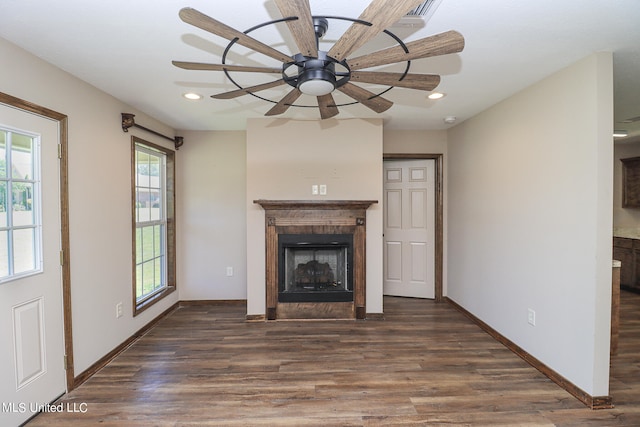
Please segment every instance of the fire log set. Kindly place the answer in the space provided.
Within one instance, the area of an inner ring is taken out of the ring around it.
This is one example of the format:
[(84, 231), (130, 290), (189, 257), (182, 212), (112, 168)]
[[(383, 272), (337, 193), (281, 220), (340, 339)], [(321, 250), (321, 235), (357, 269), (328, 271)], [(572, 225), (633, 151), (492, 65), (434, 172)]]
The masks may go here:
[(315, 259), (306, 263), (302, 263), (298, 264), (294, 274), (296, 287), (306, 289), (312, 289), (316, 290), (339, 286), (342, 284), (335, 280), (333, 271), (328, 263), (321, 263)]

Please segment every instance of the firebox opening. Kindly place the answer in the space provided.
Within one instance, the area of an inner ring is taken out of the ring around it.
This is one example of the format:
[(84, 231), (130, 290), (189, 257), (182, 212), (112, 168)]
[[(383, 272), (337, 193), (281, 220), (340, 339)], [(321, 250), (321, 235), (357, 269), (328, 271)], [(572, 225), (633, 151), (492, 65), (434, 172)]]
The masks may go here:
[(278, 239), (279, 244), (278, 271), (279, 276), (278, 293), (278, 302), (353, 302), (353, 274), (351, 266), (353, 261), (353, 234), (279, 234)]

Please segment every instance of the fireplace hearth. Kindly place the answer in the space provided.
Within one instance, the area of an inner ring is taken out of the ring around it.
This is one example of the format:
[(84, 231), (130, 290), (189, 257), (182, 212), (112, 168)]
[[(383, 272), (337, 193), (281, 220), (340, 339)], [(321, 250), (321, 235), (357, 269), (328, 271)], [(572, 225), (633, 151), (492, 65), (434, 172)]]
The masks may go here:
[(316, 200), (310, 201), (256, 200), (265, 210), (266, 270), (266, 320), (288, 319), (365, 318), (366, 264), (366, 209), (376, 201), (334, 201)]

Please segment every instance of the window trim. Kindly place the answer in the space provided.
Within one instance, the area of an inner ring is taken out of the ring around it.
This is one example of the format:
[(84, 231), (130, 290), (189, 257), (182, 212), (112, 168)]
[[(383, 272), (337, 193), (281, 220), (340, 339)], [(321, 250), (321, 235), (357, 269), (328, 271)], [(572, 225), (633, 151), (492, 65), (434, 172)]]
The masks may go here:
[[(131, 200), (132, 234), (132, 304), (134, 317), (161, 300), (176, 290), (176, 250), (175, 227), (175, 151), (136, 137), (132, 135), (131, 140)], [(137, 300), (136, 277), (136, 145), (141, 145), (145, 147), (162, 153), (166, 156), (165, 173), (165, 192), (164, 197), (166, 201), (166, 254), (167, 286), (140, 301)]]

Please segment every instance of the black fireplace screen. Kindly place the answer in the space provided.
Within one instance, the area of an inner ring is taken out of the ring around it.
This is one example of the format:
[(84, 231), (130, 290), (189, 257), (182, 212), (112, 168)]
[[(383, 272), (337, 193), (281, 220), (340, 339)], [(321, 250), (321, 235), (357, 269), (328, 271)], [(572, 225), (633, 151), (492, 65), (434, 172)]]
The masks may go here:
[(353, 301), (352, 270), (351, 272), (353, 236), (349, 234), (279, 234), (279, 298), (279, 302), (334, 302)]

